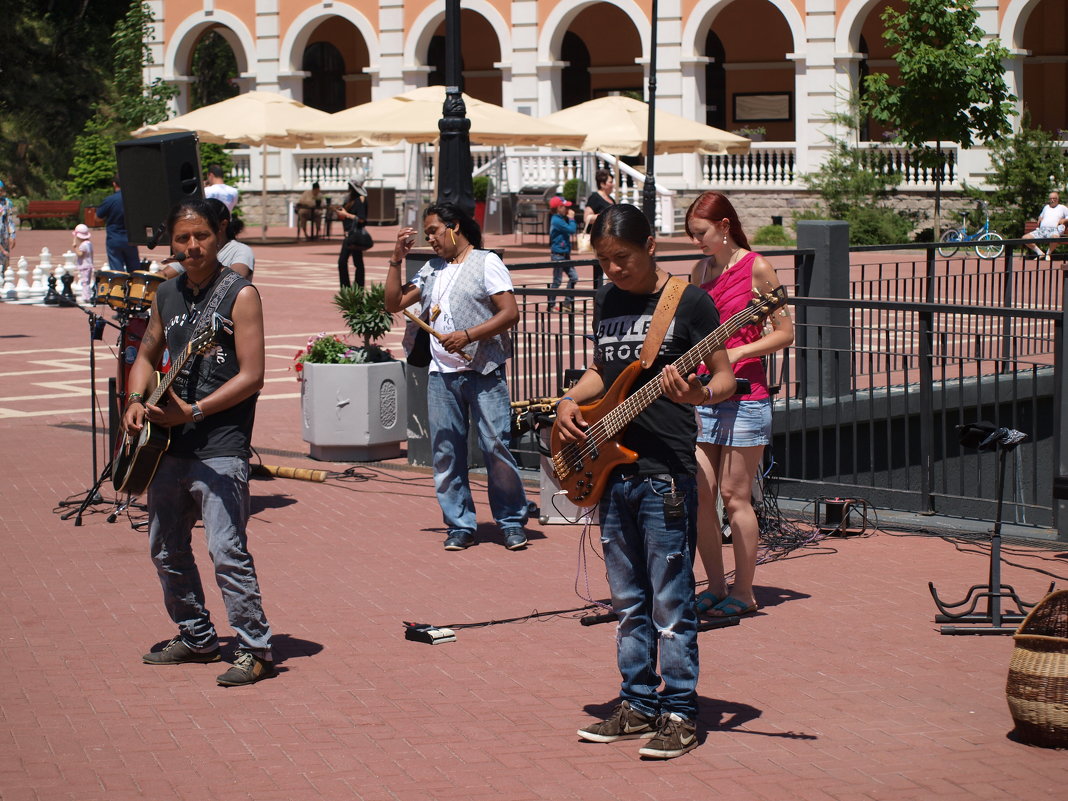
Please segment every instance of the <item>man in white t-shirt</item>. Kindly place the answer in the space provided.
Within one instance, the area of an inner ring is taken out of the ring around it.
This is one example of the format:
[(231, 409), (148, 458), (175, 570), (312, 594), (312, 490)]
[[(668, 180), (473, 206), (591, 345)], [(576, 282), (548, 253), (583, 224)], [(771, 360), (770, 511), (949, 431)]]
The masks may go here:
[[(445, 550), (458, 552), (476, 544), (477, 519), (468, 476), (467, 442), (471, 426), (477, 429), (479, 446), (485, 461), (488, 498), (492, 514), (508, 550), (520, 550), (528, 546), (524, 527), (530, 514), (519, 469), (510, 451), (511, 411), (504, 366), (513, 353), (508, 331), (520, 317), (507, 268), (496, 254), (482, 249), (482, 233), (475, 221), (455, 204), (441, 202), (424, 210), (423, 234), (436, 253), (410, 281), (405, 282), (400, 270), (419, 233), (413, 227), (399, 229), (385, 284), (386, 311), (397, 312), (419, 302), (420, 315), (433, 330), (427, 383), (428, 423), (433, 454), (435, 489), (446, 529)], [(411, 343), (406, 335), (405, 349), (411, 355)]]
[(205, 183), (204, 194), (206, 198), (214, 198), (220, 200), (226, 205), (228, 210), (232, 212), (238, 201), (239, 191), (235, 188), (226, 184), (224, 180), (223, 169), (217, 164), (213, 164), (208, 167)]
[[(1058, 191), (1052, 191), (1049, 196), (1047, 205), (1043, 207), (1038, 218), (1038, 227), (1033, 231), (1024, 235), (1023, 239), (1040, 239), (1064, 236), (1065, 224), (1068, 220), (1068, 207), (1060, 203), (1060, 197)], [(1053, 250), (1057, 245), (1051, 242), (1045, 254), (1036, 244), (1028, 244), (1027, 247), (1035, 253), (1037, 257), (1050, 261)]]

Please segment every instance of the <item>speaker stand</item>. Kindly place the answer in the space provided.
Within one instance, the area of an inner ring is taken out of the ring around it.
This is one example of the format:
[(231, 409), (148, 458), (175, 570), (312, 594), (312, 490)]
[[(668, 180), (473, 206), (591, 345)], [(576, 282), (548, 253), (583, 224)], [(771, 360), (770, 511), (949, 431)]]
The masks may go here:
[[(944, 635), (970, 634), (975, 635), (995, 635), (1014, 634), (1029, 610), (1036, 605), (1022, 602), (1013, 586), (1001, 583), (1001, 533), (1005, 468), (1008, 452), (1016, 447), (1020, 440), (1007, 443), (1003, 439), (997, 443), (999, 464), (996, 482), (996, 509), (994, 525), (990, 543), (990, 558), (988, 583), (984, 585), (973, 585), (968, 591), (964, 599), (955, 603), (944, 602), (939, 597), (933, 583), (929, 581), (929, 589), (941, 614), (935, 615), (935, 623), (966, 625), (942, 625), (939, 632)], [(1002, 609), (1002, 599), (1014, 603), (1015, 609)], [(983, 599), (987, 602), (985, 613), (976, 611)], [(1050, 593), (1054, 587), (1052, 582), (1049, 588)]]

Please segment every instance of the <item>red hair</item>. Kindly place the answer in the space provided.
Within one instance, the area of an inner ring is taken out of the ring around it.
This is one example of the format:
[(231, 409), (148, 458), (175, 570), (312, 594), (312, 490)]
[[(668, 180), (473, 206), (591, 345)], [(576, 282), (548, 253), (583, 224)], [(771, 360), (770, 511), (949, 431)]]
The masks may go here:
[(690, 223), (695, 217), (713, 223), (718, 223), (724, 219), (729, 220), (729, 229), (730, 235), (734, 242), (746, 250), (750, 249), (749, 243), (740, 223), (736, 210), (726, 196), (720, 192), (706, 191), (693, 201), (686, 213), (685, 224), (685, 232), (693, 239)]

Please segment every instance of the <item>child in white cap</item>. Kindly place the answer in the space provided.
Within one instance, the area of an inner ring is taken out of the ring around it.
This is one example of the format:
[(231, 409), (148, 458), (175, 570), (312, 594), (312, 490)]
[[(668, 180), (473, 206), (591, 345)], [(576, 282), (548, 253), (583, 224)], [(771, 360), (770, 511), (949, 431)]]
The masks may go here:
[(81, 283), (82, 301), (87, 304), (92, 302), (93, 273), (94, 267), (93, 246), (91, 240), (91, 230), (84, 224), (78, 224), (73, 231), (73, 240), (71, 248), (77, 256), (76, 265), (80, 273)]

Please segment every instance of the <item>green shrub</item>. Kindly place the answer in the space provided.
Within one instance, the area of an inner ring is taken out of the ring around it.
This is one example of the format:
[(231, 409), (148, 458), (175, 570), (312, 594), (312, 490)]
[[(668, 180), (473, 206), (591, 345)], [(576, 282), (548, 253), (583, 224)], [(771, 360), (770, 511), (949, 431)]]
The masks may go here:
[(564, 183), (561, 193), (564, 199), (575, 205), (578, 200), (578, 196), (582, 186), (582, 182), (578, 179), (573, 178)]
[(489, 176), (485, 175), (480, 175), (473, 178), (472, 183), (472, 188), (474, 199), (478, 202), (485, 202), (491, 188), (491, 180)]
[(781, 247), (793, 247), (795, 242), (791, 240), (784, 227), (780, 225), (767, 225), (758, 229), (751, 239), (752, 243), (756, 245), (761, 245)]

